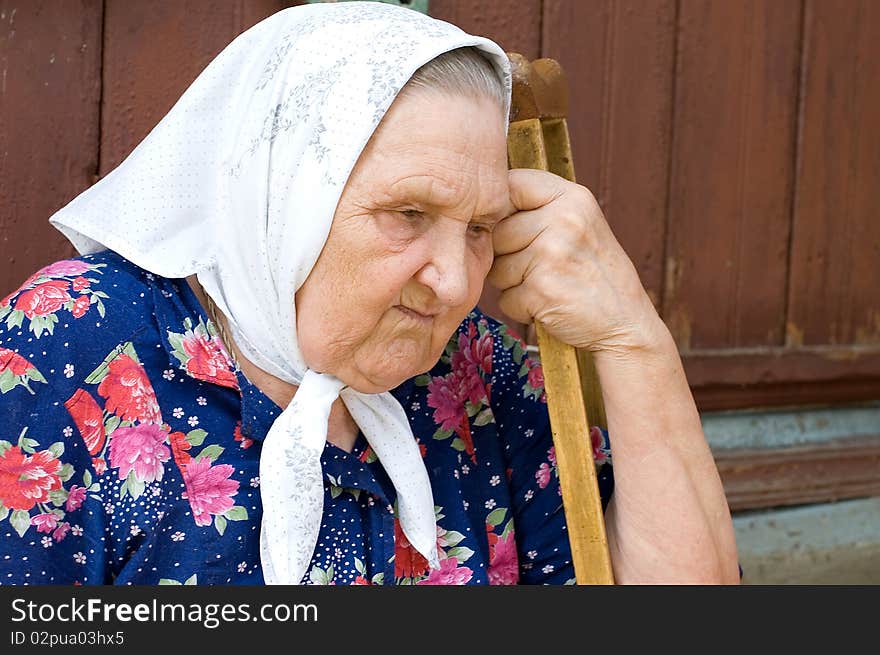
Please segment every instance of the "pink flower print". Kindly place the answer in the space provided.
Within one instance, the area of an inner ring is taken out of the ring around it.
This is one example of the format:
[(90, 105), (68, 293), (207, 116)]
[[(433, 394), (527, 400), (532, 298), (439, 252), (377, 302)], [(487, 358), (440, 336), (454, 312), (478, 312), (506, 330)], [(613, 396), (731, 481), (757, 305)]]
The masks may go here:
[(72, 287), (73, 291), (80, 292), (89, 287), (91, 283), (89, 280), (81, 276), (79, 276), (73, 280)]
[(67, 499), (65, 503), (65, 507), (66, 511), (71, 512), (77, 510), (82, 504), (85, 499), (87, 488), (74, 485), (69, 490)]
[(38, 279), (42, 278), (65, 277), (78, 276), (91, 270), (91, 266), (81, 261), (67, 260), (63, 260), (51, 264), (33, 273), (21, 286), (17, 291), (12, 293), (0, 304), (5, 305), (11, 297), (20, 291), (30, 288)]
[(36, 272), (29, 280), (32, 281), (42, 276), (50, 278), (55, 277), (64, 277), (79, 276), (87, 272), (91, 269), (90, 265), (82, 261), (72, 260), (62, 260), (57, 262), (52, 263)]
[(540, 465), (540, 466), (535, 475), (538, 484), (541, 489), (546, 488), (550, 482), (551, 472), (550, 466), (545, 462)]
[(473, 404), (489, 403), (486, 385), (481, 375), (481, 370), (485, 371), (486, 366), (491, 372), (492, 342), (491, 334), (488, 333), (476, 341), (469, 341), (466, 335), (459, 333), (459, 350), (452, 354), (451, 362), (454, 375), (460, 376), (459, 391), (462, 401), (468, 400)]
[(147, 423), (133, 427), (117, 428), (113, 433), (110, 442), (109, 458), (111, 467), (118, 468), (118, 478), (124, 480), (133, 469), (137, 479), (144, 483), (161, 480), (164, 472), (163, 463), (170, 459), (170, 449), (164, 443), (168, 435), (159, 425)]
[(429, 577), (416, 583), (419, 585), (465, 585), (472, 577), (473, 573), (471, 569), (467, 567), (458, 567), (458, 562), (456, 557), (451, 557), (440, 561), (440, 569), (431, 569)]
[(59, 542), (65, 538), (67, 534), (70, 530), (70, 526), (68, 522), (64, 522), (59, 524), (52, 534), (52, 536), (56, 542)]
[(455, 430), (461, 423), (462, 418), (466, 416), (464, 399), (467, 393), (463, 393), (462, 379), (454, 372), (442, 377), (434, 377), (428, 385), (428, 406), (435, 409), (433, 419), (443, 430)]
[(228, 479), (234, 472), (234, 466), (223, 464), (213, 466), (207, 457), (190, 462), (183, 471), (183, 475), (187, 490), (183, 497), (188, 498), (196, 524), (200, 526), (210, 525), (212, 521), (211, 515), (222, 514), (232, 508), (234, 503), (231, 497), (237, 493), (239, 486), (239, 481)]
[(493, 585), (512, 585), (517, 583), (519, 579), (519, 569), (517, 552), (513, 529), (507, 535), (499, 538), (495, 543), (490, 556), (490, 560), (487, 572), (489, 583)]
[(555, 452), (555, 446), (551, 446), (547, 453), (549, 462), (552, 467), (556, 467), (557, 465), (556, 457)]
[(43, 513), (33, 516), (31, 519), (31, 524), (36, 526), (37, 532), (51, 533), (57, 526), (58, 517), (52, 513)]

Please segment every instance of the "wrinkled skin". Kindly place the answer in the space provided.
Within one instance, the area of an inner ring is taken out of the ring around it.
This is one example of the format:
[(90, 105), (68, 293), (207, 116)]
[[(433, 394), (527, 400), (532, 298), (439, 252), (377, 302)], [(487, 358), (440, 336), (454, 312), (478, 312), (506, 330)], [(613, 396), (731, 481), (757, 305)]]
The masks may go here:
[(296, 295), (298, 339), (306, 361), (313, 370), (333, 374), (357, 390), (369, 393), (383, 392), (434, 366), (453, 332), (477, 302), (493, 260), (492, 230), (510, 211), (504, 117), (499, 107), (488, 98), (471, 98), (420, 90), (405, 93), (395, 101), (357, 162), (337, 206), (327, 242), (307, 280)]

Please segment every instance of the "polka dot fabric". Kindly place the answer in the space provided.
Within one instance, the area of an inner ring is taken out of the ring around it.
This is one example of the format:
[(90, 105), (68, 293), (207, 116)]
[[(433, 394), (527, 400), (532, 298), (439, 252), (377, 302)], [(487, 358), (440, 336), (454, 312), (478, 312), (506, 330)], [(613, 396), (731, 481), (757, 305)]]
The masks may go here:
[[(259, 464), (263, 439), (282, 410), (233, 367), (213, 326), (185, 281), (153, 275), (109, 250), (49, 265), (0, 302), (0, 409), (5, 419), (0, 441), (0, 584), (263, 584), (259, 550), (261, 515)], [(392, 390), (413, 430), (432, 487), (440, 567), (433, 570), (402, 533), (394, 487), (380, 460), (361, 434), (350, 454), (326, 442), (320, 457), (325, 508), (315, 548), (303, 584), (565, 584), (574, 580), (539, 364), (528, 357), (519, 340), (502, 325), (475, 311), (462, 324), (434, 369)], [(609, 500), (614, 484), (606, 433), (594, 429), (592, 436), (603, 504)]]

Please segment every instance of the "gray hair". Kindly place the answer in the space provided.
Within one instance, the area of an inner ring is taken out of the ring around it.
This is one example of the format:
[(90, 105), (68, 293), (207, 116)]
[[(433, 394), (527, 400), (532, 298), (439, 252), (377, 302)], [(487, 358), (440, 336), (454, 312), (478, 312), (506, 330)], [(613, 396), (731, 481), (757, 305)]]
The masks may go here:
[(404, 87), (404, 91), (421, 88), (449, 92), (471, 97), (478, 95), (486, 96), (497, 103), (502, 110), (506, 107), (507, 101), (506, 90), (492, 64), (476, 47), (468, 46), (451, 50), (436, 57), (419, 68)]

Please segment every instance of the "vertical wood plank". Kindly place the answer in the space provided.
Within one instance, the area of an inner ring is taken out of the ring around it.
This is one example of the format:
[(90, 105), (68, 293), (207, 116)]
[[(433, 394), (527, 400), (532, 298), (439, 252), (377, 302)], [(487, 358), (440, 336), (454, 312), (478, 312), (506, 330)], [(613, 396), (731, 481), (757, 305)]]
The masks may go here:
[(783, 339), (780, 317), (785, 311), (786, 265), (791, 209), (801, 16), (800, 0), (750, 0), (735, 3), (682, 0), (680, 7), (669, 226), (663, 315), (682, 351), (692, 348), (717, 348), (780, 345)]
[(184, 3), (169, 2), (161, 0), (106, 0), (105, 55), (100, 172), (104, 175), (118, 165), (160, 120), (208, 63), (241, 32), (286, 5), (280, 0), (238, 1), (219, 3), (208, 0), (194, 0)]
[(450, 22), (467, 32), (492, 39), (507, 51), (515, 51), (530, 59), (540, 56), (540, 40), (541, 0), (494, 0), (490, 2), (479, 0), (429, 0), (429, 12), (432, 17)]
[(843, 3), (808, 2), (805, 19), (804, 84), (797, 185), (793, 225), (787, 342), (793, 345), (860, 343), (880, 344), (880, 182), (880, 5), (872, 0), (861, 0)]
[(97, 166), (101, 61), (102, 4), (100, 0), (81, 0), (61, 3), (44, 1), (20, 2), (0, 0), (0, 298), (17, 288), (27, 276), (47, 263), (73, 255), (74, 251), (65, 238), (48, 223), (49, 216), (92, 182)]
[(634, 263), (652, 300), (658, 308), (663, 277), (663, 260), (668, 180), (668, 157), (672, 108), (675, 8), (675, 0), (587, 0), (576, 2), (545, 0), (543, 15), (542, 56), (556, 58), (566, 71), (570, 88), (569, 126), (578, 181), (591, 189), (597, 198), (619, 242)]

